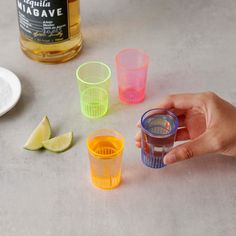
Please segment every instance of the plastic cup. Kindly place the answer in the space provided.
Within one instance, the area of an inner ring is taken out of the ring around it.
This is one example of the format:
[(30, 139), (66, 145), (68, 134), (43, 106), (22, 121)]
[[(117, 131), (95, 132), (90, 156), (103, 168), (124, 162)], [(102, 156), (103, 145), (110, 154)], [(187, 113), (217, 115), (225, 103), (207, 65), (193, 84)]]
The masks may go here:
[(176, 134), (179, 122), (177, 116), (173, 113), (167, 110), (157, 108), (149, 110), (142, 115), (141, 122), (141, 155), (143, 163), (147, 166), (153, 168), (161, 168), (165, 166), (163, 162), (163, 158), (166, 153), (170, 151), (174, 144)]
[(99, 129), (90, 134), (87, 140), (87, 145), (90, 163), (90, 171), (92, 183), (96, 186), (103, 189), (112, 189), (116, 187), (120, 184), (121, 178), (122, 156), (123, 149), (124, 145), (124, 139), (122, 135), (118, 132), (114, 130), (110, 129)]
[(145, 97), (146, 83), (147, 77), (147, 73), (149, 58), (147, 54), (141, 50), (137, 49), (125, 49), (121, 51), (116, 55), (116, 66), (120, 100), (124, 102), (124, 103), (133, 104), (139, 103), (143, 101)]
[(109, 104), (109, 89), (110, 85), (111, 71), (109, 67), (105, 64), (101, 62), (95, 61), (90, 61), (81, 65), (77, 68), (76, 73), (77, 80), (80, 96), (80, 101), (81, 111), (86, 117), (91, 118), (98, 118), (103, 116), (107, 113)]

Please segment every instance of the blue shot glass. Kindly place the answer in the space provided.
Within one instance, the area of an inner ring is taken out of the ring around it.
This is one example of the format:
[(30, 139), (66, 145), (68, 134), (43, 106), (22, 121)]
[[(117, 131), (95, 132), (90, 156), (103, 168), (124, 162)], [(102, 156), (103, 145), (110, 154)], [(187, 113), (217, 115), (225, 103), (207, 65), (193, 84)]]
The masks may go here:
[(142, 116), (141, 119), (141, 155), (143, 163), (147, 166), (153, 168), (161, 168), (165, 166), (163, 162), (163, 158), (166, 154), (166, 153), (170, 151), (174, 144), (175, 138), (179, 123), (177, 116), (173, 113), (164, 109), (157, 108), (146, 111)]

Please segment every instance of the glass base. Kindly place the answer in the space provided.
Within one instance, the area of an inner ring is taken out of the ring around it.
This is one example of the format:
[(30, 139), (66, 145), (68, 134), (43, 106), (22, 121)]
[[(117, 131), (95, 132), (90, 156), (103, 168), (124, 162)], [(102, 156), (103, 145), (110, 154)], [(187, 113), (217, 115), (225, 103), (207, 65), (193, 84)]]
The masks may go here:
[(91, 178), (92, 182), (96, 187), (106, 190), (110, 190), (115, 188), (119, 186), (121, 181), (121, 174), (117, 175), (119, 176), (116, 176), (108, 178), (103, 178), (92, 175)]
[(161, 168), (165, 167), (165, 165), (163, 161), (163, 157), (157, 157), (149, 155), (150, 156), (145, 155), (143, 151), (141, 151), (141, 155), (142, 161), (145, 165), (151, 168)]
[(130, 88), (126, 89), (123, 89), (119, 88), (119, 97), (122, 102), (126, 104), (137, 104), (143, 102), (145, 98), (145, 89), (138, 90)]

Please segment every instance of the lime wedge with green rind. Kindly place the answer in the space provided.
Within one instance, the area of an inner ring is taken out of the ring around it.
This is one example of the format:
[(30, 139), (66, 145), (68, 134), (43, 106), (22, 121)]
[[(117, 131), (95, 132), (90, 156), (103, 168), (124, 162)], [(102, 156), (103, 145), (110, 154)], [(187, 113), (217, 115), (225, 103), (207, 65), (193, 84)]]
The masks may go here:
[(48, 140), (51, 136), (51, 128), (49, 120), (47, 116), (44, 116), (43, 118), (36, 128), (35, 128), (26, 142), (24, 146), (25, 149), (32, 150), (37, 150), (43, 147), (43, 141)]
[(65, 151), (71, 147), (73, 140), (73, 132), (69, 132), (62, 135), (58, 136), (57, 136), (51, 139), (44, 141), (43, 142), (43, 147), (49, 151), (54, 152), (61, 152)]

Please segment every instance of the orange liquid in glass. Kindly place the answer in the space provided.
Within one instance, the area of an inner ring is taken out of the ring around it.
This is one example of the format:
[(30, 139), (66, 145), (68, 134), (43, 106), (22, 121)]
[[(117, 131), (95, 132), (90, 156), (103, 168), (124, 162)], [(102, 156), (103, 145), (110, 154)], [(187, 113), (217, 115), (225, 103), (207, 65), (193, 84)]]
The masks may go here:
[(123, 144), (121, 140), (113, 136), (97, 136), (92, 139), (89, 143), (90, 152), (93, 151), (93, 154), (90, 153), (91, 173), (92, 182), (98, 187), (105, 189), (111, 189), (119, 185), (121, 177), (121, 169), (122, 155), (121, 148)]

